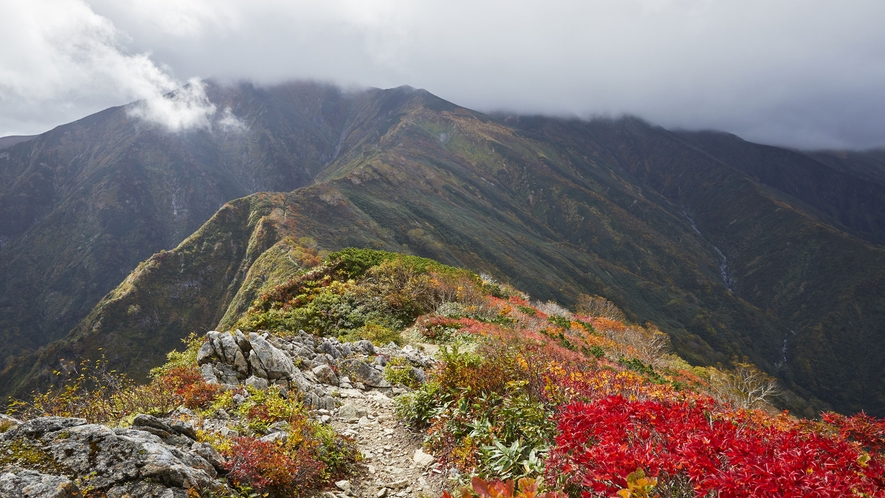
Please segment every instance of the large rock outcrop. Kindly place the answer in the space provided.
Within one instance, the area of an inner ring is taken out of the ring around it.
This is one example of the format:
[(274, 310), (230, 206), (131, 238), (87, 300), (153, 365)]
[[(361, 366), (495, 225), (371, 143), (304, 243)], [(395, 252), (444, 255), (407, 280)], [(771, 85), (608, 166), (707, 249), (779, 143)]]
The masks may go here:
[(272, 384), (302, 393), (306, 404), (313, 408), (331, 410), (337, 408), (337, 401), (329, 392), (329, 388), (388, 389), (394, 388), (383, 376), (384, 367), (389, 359), (402, 357), (412, 366), (414, 378), (423, 381), (426, 369), (435, 363), (434, 359), (408, 346), (401, 348), (393, 344), (377, 348), (368, 340), (344, 343), (332, 338), (319, 338), (301, 331), (291, 336), (271, 336), (266, 333), (251, 333), (247, 336), (238, 330), (230, 333), (213, 331), (207, 333), (205, 342), (198, 352), (198, 362), (206, 381), (234, 387), (241, 384), (262, 387)]
[(131, 428), (112, 429), (104, 425), (90, 424), (78, 418), (44, 417), (23, 422), (0, 435), (0, 497), (81, 497), (84, 490), (98, 491), (110, 498), (122, 498), (127, 496), (175, 498), (189, 496), (188, 491), (223, 491), (223, 486), (216, 478), (222, 464), (221, 458), (210, 445), (195, 441), (195, 430), (187, 423), (176, 421), (164, 421), (148, 415), (137, 415)]

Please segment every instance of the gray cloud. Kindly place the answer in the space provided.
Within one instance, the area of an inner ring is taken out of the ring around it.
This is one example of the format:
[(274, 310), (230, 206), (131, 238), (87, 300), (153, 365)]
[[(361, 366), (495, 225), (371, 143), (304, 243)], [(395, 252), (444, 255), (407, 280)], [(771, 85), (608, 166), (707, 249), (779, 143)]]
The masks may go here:
[[(667, 127), (723, 129), (750, 140), (807, 148), (885, 146), (885, 31), (878, 25), (885, 16), (885, 3), (877, 1), (781, 0), (715, 0), (453, 1), (441, 2), (334, 0), (311, 2), (304, 0), (89, 0), (49, 0), (2, 8), (29, 12), (43, 27), (20, 23), (16, 32), (0, 34), (0, 41), (15, 48), (0, 56), (0, 133), (36, 132), (87, 113), (135, 99), (156, 99), (159, 91), (199, 75), (271, 83), (294, 78), (312, 78), (352, 85), (387, 87), (409, 84), (470, 108), (583, 116), (633, 114)], [(214, 109), (195, 125), (224, 118)], [(176, 108), (168, 101), (157, 101), (172, 111), (209, 109), (205, 107)], [(73, 53), (67, 48), (72, 33), (75, 40), (85, 40)]]

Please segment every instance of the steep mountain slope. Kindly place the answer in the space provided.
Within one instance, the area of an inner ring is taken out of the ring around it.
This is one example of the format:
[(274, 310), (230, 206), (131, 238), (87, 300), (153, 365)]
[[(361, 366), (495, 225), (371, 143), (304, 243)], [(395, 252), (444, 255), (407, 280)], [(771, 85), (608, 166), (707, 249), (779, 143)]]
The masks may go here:
[[(716, 248), (722, 279), (733, 293), (764, 312), (782, 337), (779, 359), (767, 349), (768, 366), (778, 369), (782, 378), (792, 380), (844, 410), (880, 410), (883, 402), (881, 355), (874, 346), (885, 341), (881, 321), (885, 307), (885, 264), (883, 247), (852, 236), (839, 228), (862, 232), (882, 219), (885, 183), (853, 177), (814, 160), (812, 156), (742, 142), (726, 135), (679, 134), (693, 139), (690, 145), (703, 144), (705, 148), (685, 147), (669, 132), (634, 122), (615, 135), (615, 127), (591, 123), (574, 123), (578, 128), (589, 128), (601, 148), (610, 152), (609, 163), (617, 164), (637, 182), (663, 194), (672, 204), (679, 205), (700, 235)], [(558, 125), (545, 136), (560, 141), (570, 135)], [(862, 217), (850, 213), (866, 213), (857, 207), (861, 200), (872, 209)], [(610, 145), (629, 142), (633, 147), (616, 149)], [(711, 135), (731, 143), (722, 148)], [(865, 232), (868, 238), (875, 239), (875, 230)], [(746, 173), (763, 174), (764, 180)], [(759, 157), (755, 163), (746, 157)], [(870, 224), (857, 220), (875, 220)]]
[[(812, 405), (790, 394), (787, 404), (812, 415), (825, 402), (845, 411), (885, 412), (885, 366), (876, 346), (884, 343), (885, 317), (885, 251), (876, 243), (881, 215), (875, 207), (882, 199), (875, 158), (852, 160), (871, 173), (858, 182), (858, 166), (837, 166), (810, 156), (702, 134), (672, 133), (634, 119), (584, 122), (535, 117), (488, 117), (410, 88), (344, 94), (323, 86), (293, 85), (268, 89), (213, 89), (213, 98), (243, 120), (249, 129), (223, 138), (207, 132), (176, 138), (184, 144), (204, 136), (205, 164), (229, 173), (233, 185), (243, 185), (251, 173), (255, 190), (275, 182), (289, 194), (257, 194), (228, 204), (175, 250), (154, 255), (100, 302), (67, 337), (35, 354), (18, 357), (0, 376), (5, 392), (27, 388), (64, 358), (92, 354), (101, 346), (117, 366), (142, 375), (188, 332), (227, 326), (256, 296), (289, 278), (319, 251), (357, 245), (409, 252), (505, 278), (538, 298), (573, 302), (579, 293), (601, 294), (618, 303), (635, 322), (651, 321), (670, 334), (679, 353), (695, 363), (725, 362), (744, 355), (781, 378)], [(867, 195), (864, 206), (849, 201), (859, 191)], [(816, 175), (803, 181), (806, 168)]]
[(721, 133), (701, 132), (679, 134), (685, 139), (729, 166), (747, 174), (756, 181), (804, 203), (813, 212), (819, 213), (825, 222), (866, 240), (880, 245), (885, 243), (885, 163), (876, 157), (876, 153), (856, 154), (814, 153), (809, 154), (746, 142), (732, 135)]
[(292, 84), (266, 92), (247, 85), (232, 88), (210, 87), (208, 91), (221, 110), (230, 107), (251, 125), (249, 132), (215, 122), (213, 129), (172, 134), (128, 116), (125, 108), (114, 108), (58, 128), (26, 142), (7, 147), (0, 156), (0, 334), (5, 356), (59, 339), (87, 315), (90, 309), (140, 262), (161, 249), (171, 249), (198, 228), (225, 202), (255, 192), (269, 190), (287, 191), (310, 183), (320, 167), (333, 155), (347, 110), (353, 100), (332, 87)]

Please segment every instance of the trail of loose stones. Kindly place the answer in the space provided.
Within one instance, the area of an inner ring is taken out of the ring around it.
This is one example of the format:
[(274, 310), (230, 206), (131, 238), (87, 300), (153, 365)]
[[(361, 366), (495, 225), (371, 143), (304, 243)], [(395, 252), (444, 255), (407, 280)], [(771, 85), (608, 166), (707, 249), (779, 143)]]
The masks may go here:
[(445, 486), (441, 468), (434, 458), (421, 449), (422, 435), (413, 432), (394, 416), (393, 399), (378, 391), (362, 391), (354, 389), (343, 389), (339, 391), (343, 404), (337, 411), (331, 422), (333, 426), (339, 433), (353, 438), (364, 457), (359, 475), (350, 481), (341, 481), (336, 484), (341, 494), (359, 497), (372, 497), (376, 498), (420, 496), (439, 497)]
[[(442, 470), (433, 457), (421, 450), (422, 435), (413, 432), (395, 417), (393, 397), (406, 391), (402, 388), (390, 385), (382, 376), (385, 364), (394, 357), (406, 361), (414, 379), (423, 382), (426, 369), (436, 363), (432, 357), (408, 345), (401, 348), (392, 343), (383, 347), (376, 347), (366, 340), (343, 344), (332, 338), (317, 338), (301, 331), (294, 336), (276, 337), (266, 334), (251, 333), (247, 336), (238, 330), (231, 334), (211, 331), (198, 355), (198, 362), (207, 381), (224, 385), (230, 388), (245, 384), (261, 389), (273, 384), (285, 389), (301, 392), (314, 417), (323, 423), (329, 423), (342, 435), (353, 438), (363, 457), (357, 476), (334, 483), (337, 489), (323, 493), (329, 498), (346, 496), (383, 498), (430, 497), (440, 496), (446, 484)], [(262, 439), (269, 439), (286, 436), (277, 432)]]

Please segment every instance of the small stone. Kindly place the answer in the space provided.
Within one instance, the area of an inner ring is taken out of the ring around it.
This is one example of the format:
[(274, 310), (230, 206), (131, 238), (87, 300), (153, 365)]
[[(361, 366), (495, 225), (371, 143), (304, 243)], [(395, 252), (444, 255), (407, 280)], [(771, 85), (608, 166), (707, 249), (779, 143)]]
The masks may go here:
[(366, 416), (366, 411), (351, 404), (345, 404), (340, 407), (337, 414), (339, 418), (348, 421), (356, 421), (362, 417)]
[(329, 365), (320, 365), (312, 369), (312, 373), (316, 376), (317, 380), (322, 383), (332, 385), (338, 385), (339, 381), (338, 377)]
[(419, 448), (415, 452), (413, 456), (413, 461), (417, 466), (421, 467), (425, 467), (433, 463), (435, 459), (431, 454), (426, 453)]
[(346, 480), (341, 480), (334, 483), (337, 488), (347, 493), (351, 491), (351, 485), (350, 481)]
[(376, 497), (379, 498), (383, 498), (387, 495), (388, 491), (389, 490), (385, 487), (383, 487), (377, 492)]
[(408, 480), (406, 479), (402, 479), (390, 483), (384, 486), (387, 488), (397, 490), (404, 487), (408, 485)]
[(269, 385), (268, 380), (260, 377), (257, 377), (253, 375), (245, 380), (245, 384), (252, 387), (256, 389), (262, 390), (267, 389)]

